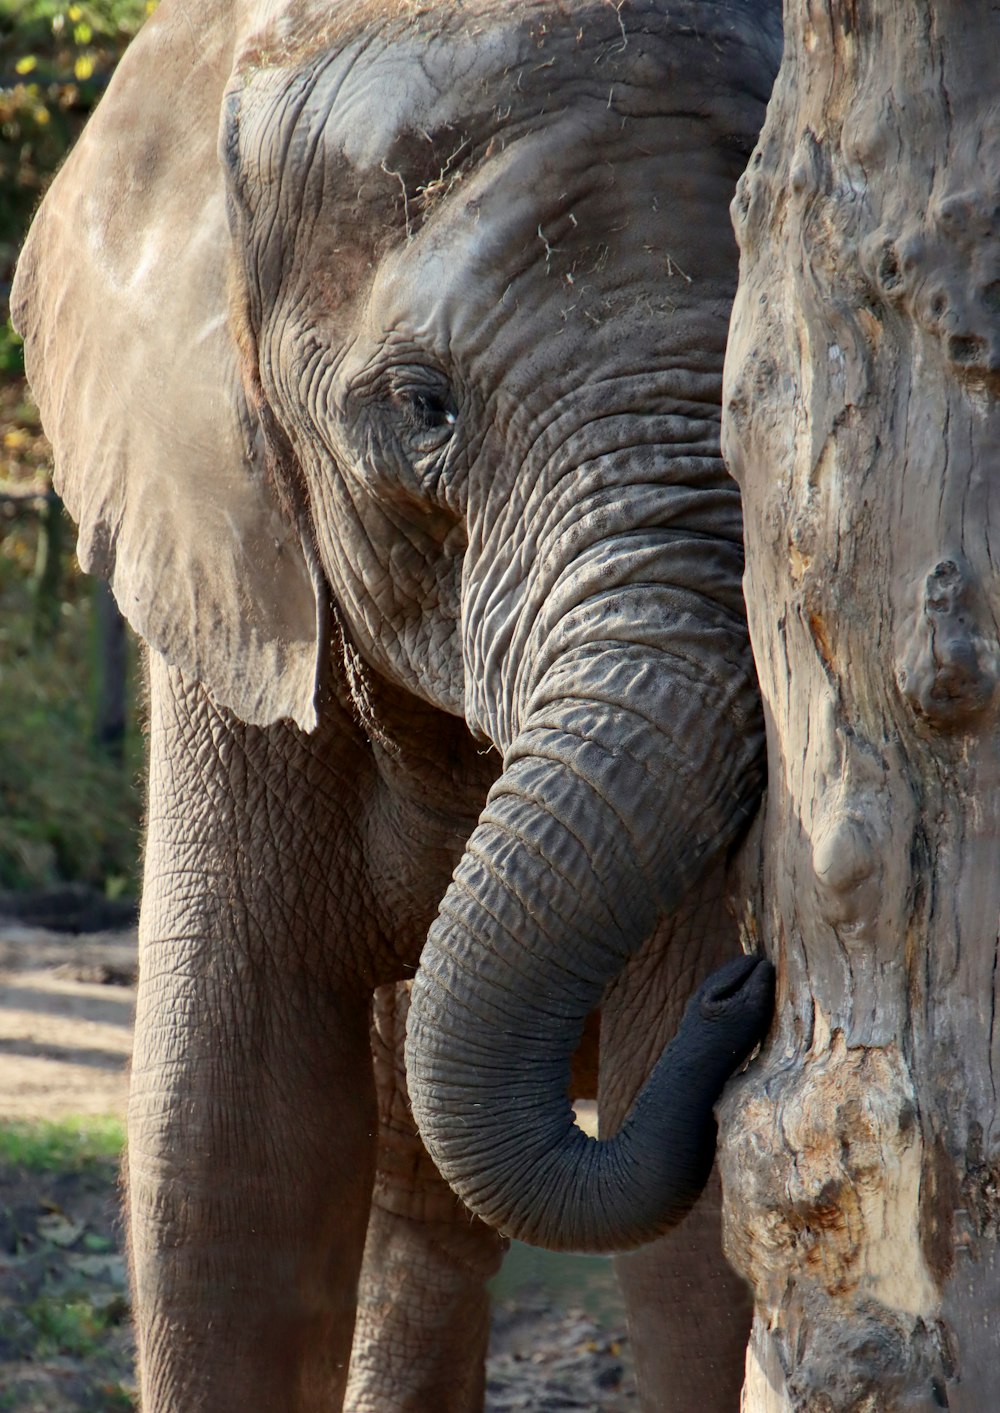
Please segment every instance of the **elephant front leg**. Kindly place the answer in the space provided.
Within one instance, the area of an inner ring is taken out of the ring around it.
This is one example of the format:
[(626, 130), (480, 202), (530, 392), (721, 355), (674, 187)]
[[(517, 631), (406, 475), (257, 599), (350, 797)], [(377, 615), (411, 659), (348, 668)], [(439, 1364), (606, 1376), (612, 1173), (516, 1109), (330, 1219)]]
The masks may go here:
[[(716, 1168), (693, 1209), (666, 1235), (634, 1251), (615, 1257), (616, 1273), (625, 1299), (641, 1406), (648, 1413), (738, 1413), (753, 1308), (749, 1288), (724, 1259), (721, 1241), (721, 1189)], [(630, 964), (605, 1001), (601, 1018), (599, 1112), (602, 1137), (616, 1131), (646, 1074), (677, 1025), (690, 994), (707, 975), (739, 952), (737, 930), (723, 902), (725, 883), (721, 869), (716, 869), (679, 913), (664, 924)]]
[(489, 1334), (490, 1306), (486, 1283), (498, 1270), (506, 1241), (469, 1212), (443, 1181), (423, 1147), (410, 1114), (403, 1063), (403, 1044), (410, 987), (403, 984), (380, 987), (375, 994), (372, 1035), (379, 1109), (378, 1167), (365, 1253), (346, 1407), (353, 1413), (426, 1413), (475, 1413), (483, 1407), (485, 1358)]
[(261, 731), (237, 727), (155, 660), (152, 665), (151, 776), (136, 1034), (128, 1114), (128, 1211), (143, 1413), (327, 1413), (341, 1406), (353, 1329), (357, 1285), (374, 1168), (375, 1101), (368, 1033), (368, 995), (346, 973), (348, 946), (338, 946), (327, 904), (336, 848), (329, 838), (336, 825), (317, 792), (335, 785), (335, 755), (315, 764), (323, 743), (280, 727)]

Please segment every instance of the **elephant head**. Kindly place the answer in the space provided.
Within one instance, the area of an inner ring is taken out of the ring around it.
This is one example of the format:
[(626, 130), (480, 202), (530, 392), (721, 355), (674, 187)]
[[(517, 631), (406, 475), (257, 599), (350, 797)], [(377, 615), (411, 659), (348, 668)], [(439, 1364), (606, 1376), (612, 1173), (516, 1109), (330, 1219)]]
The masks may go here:
[(727, 202), (757, 134), (779, 54), (779, 7), (742, 0), (409, 4), (209, 0), (195, 40), (183, 5), (166, 0), (117, 73), (112, 90), (37, 224), (20, 264), (14, 305), (67, 506), (81, 522), (81, 563), (111, 577), (121, 608), (149, 643), (251, 723), (290, 717), (309, 731), (341, 638), (380, 677), (455, 716), (500, 754), (502, 769), (429, 935), (414, 987), (407, 1055), (413, 1103), (424, 1138), (447, 1178), (474, 1209), (512, 1233), (552, 1246), (620, 1247), (651, 1237), (693, 1202), (712, 1162), (714, 1100), (768, 1023), (771, 971), (747, 958), (708, 985), (614, 1139), (597, 1143), (576, 1130), (565, 1091), (569, 1062), (587, 1014), (654, 925), (743, 829), (761, 790), (763, 732), (743, 607), (740, 499), (718, 454), (720, 381), (736, 260)]

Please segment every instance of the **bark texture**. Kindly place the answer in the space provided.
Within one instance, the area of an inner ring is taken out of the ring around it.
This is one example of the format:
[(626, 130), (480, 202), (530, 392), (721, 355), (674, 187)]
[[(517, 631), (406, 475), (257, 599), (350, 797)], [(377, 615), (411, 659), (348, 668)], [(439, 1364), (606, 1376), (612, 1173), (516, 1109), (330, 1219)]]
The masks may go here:
[(997, 1406), (1000, 1387), (1000, 1179), (996, 1088), (1000, 801), (997, 713), (1000, 528), (1000, 115), (995, 104), (1000, 11), (979, 0), (816, 0), (786, 5), (786, 51), (766, 126), (733, 206), (743, 261), (727, 369), (724, 447), (744, 492), (750, 625), (768, 722), (769, 796), (760, 836), (761, 889), (745, 920), (779, 966), (778, 1021), (760, 1066), (727, 1096), (721, 1123), (727, 1252), (755, 1287), (756, 1307), (743, 1402), (745, 1413), (863, 1413), (947, 1409), (978, 1413)]

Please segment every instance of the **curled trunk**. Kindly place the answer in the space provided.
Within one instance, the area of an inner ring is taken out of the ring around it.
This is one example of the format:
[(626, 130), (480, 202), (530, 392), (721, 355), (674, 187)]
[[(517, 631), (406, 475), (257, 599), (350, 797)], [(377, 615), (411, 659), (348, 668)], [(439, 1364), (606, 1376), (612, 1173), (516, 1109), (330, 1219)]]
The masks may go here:
[[(738, 545), (665, 535), (656, 581), (603, 590), (600, 599), (578, 600), (559, 625), (559, 651), (529, 695), (526, 713), (430, 934), (413, 990), (407, 1056), (411, 1095), (421, 1134), (444, 1174), (472, 1209), (513, 1236), (555, 1248), (620, 1249), (649, 1239), (679, 1218), (697, 1197), (711, 1167), (716, 1135), (712, 1108), (728, 1076), (756, 1043), (771, 1013), (771, 968), (748, 958), (738, 960), (704, 986), (614, 1139), (595, 1141), (576, 1128), (567, 1094), (570, 1062), (587, 1016), (630, 955), (711, 859), (741, 830), (759, 795), (761, 734), (756, 693), (739, 598)], [(680, 564), (694, 547), (705, 562), (705, 582), (726, 585), (718, 601), (665, 582), (664, 564)]]

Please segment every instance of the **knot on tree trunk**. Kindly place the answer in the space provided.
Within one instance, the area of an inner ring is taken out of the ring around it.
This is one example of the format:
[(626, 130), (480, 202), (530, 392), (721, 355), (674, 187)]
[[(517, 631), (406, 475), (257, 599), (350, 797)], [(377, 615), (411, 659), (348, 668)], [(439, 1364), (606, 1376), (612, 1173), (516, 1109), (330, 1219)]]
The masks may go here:
[[(758, 1326), (768, 1337), (752, 1344), (747, 1377), (780, 1379), (784, 1403), (750, 1402), (751, 1408), (790, 1407), (814, 1413), (859, 1413), (863, 1410), (948, 1407), (943, 1390), (953, 1363), (938, 1317), (940, 1300), (932, 1253), (925, 1251), (920, 1209), (927, 1162), (911, 1076), (898, 1048), (849, 1047), (841, 1030), (831, 1034), (821, 1013), (816, 1014), (808, 1071), (780, 1069), (765, 1086), (724, 1101), (724, 1111), (738, 1103), (740, 1118), (722, 1155), (726, 1255), (755, 1288)], [(780, 1370), (766, 1371), (776, 1356)]]
[(925, 578), (909, 638), (896, 670), (899, 689), (913, 711), (929, 725), (942, 731), (967, 727), (974, 718), (986, 711), (995, 699), (1000, 671), (1000, 647), (981, 587), (958, 555), (940, 560)]
[(1000, 281), (996, 277), (995, 263), (1000, 243), (997, 196), (993, 188), (982, 192), (969, 188), (948, 190), (916, 213), (884, 223), (864, 241), (861, 264), (871, 283), (873, 295), (905, 313), (939, 342), (951, 371), (968, 379), (992, 379), (1000, 372)]

